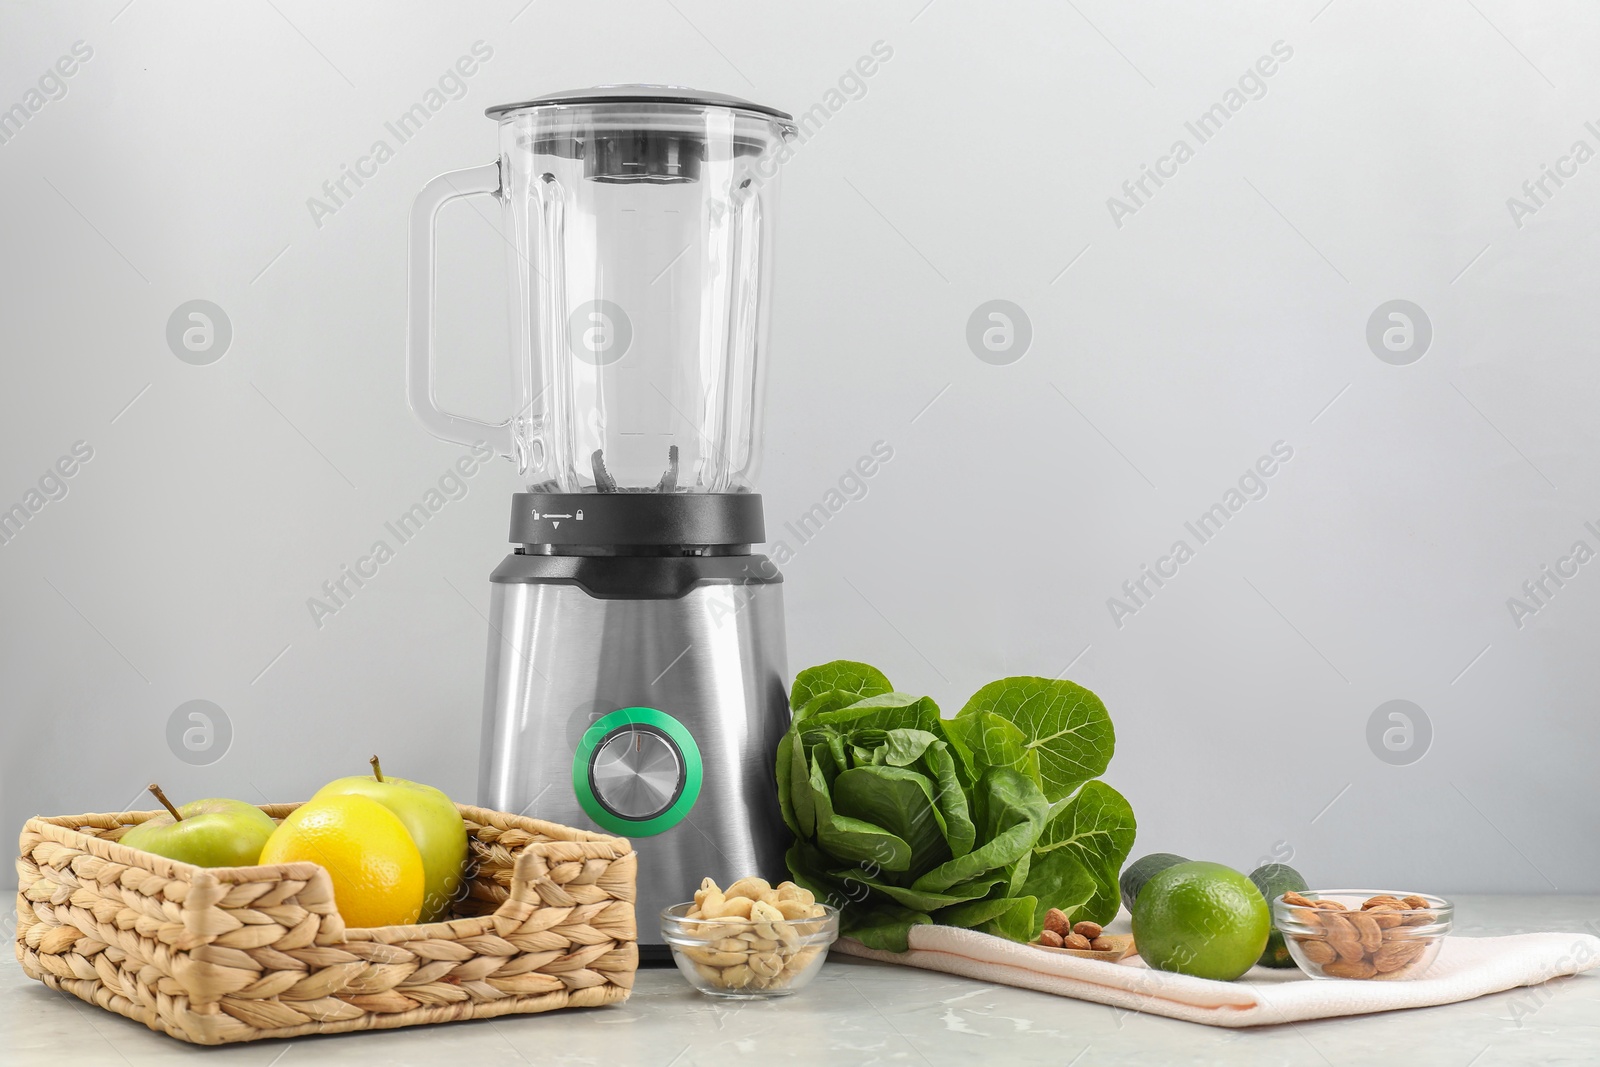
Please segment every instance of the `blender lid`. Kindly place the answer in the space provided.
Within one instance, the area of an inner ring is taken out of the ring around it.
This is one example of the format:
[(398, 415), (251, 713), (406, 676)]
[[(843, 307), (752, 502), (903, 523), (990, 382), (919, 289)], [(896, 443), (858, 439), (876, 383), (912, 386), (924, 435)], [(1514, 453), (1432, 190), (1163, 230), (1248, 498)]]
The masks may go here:
[(721, 107), (752, 112), (792, 122), (792, 116), (780, 110), (726, 94), (702, 91), (680, 86), (644, 84), (606, 85), (556, 92), (532, 100), (491, 106), (484, 113), (489, 117), (498, 119), (509, 113), (546, 106), (612, 104), (672, 104), (694, 106)]

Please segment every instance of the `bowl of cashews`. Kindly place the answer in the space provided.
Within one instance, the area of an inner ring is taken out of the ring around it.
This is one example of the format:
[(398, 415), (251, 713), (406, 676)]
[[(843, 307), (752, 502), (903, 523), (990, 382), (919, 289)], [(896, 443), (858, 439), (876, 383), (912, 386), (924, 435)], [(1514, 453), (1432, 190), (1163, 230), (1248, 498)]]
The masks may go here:
[(829, 948), (839, 934), (839, 910), (816, 902), (811, 892), (788, 881), (774, 887), (762, 878), (742, 878), (723, 890), (710, 878), (705, 878), (693, 901), (666, 908), (661, 915), (661, 931), (678, 967), (692, 985), (707, 995), (747, 999), (784, 996), (801, 990), (820, 969)]

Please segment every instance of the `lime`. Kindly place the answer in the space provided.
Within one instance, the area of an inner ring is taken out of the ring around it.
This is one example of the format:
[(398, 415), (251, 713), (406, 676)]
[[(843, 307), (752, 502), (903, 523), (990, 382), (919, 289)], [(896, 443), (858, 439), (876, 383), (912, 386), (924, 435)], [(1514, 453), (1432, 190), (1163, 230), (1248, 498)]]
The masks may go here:
[[(1249, 875), (1250, 880), (1260, 890), (1270, 909), (1272, 901), (1286, 892), (1306, 892), (1310, 886), (1299, 872), (1286, 864), (1271, 863), (1259, 867)], [(1271, 933), (1265, 950), (1259, 960), (1259, 964), (1271, 968), (1288, 968), (1296, 966), (1286, 947), (1282, 933), (1275, 929)]]
[(1244, 875), (1223, 865), (1206, 862), (1188, 862), (1169, 867), (1150, 879), (1140, 891), (1132, 916), (1134, 939), (1138, 953), (1151, 968), (1217, 980), (1232, 981), (1246, 972), (1261, 957), (1272, 928), (1270, 913), (1259, 889)]

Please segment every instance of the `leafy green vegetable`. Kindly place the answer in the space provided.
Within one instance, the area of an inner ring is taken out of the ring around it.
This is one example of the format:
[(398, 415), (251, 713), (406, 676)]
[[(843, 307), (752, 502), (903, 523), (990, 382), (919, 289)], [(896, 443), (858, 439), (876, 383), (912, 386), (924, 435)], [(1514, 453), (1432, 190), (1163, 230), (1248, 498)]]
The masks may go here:
[(898, 693), (883, 673), (866, 664), (838, 661), (801, 671), (792, 690), (793, 723), (778, 747), (776, 774), (782, 816), (796, 837), (787, 859), (794, 881), (841, 908), (845, 932), (874, 947), (904, 951), (910, 926), (930, 922), (962, 926), (1017, 940), (1036, 938), (1050, 906), (1103, 923), (1115, 915), (1118, 901), (1117, 875), (1134, 839), (1135, 823), (1126, 799), (1096, 778), (1108, 765), (1115, 744), (1111, 723), (1097, 696), (1072, 682), (1038, 678), (1007, 678), (980, 689), (954, 719), (943, 719), (933, 699)]
[(1094, 879), (1097, 891), (1083, 906), (1083, 918), (1103, 924), (1115, 917), (1119, 905), (1118, 874), (1131, 849), (1136, 833), (1135, 819), (1130, 805), (1122, 795), (1104, 782), (1092, 781), (1083, 785), (1077, 794), (1060, 806), (1040, 837), (1035, 849), (1035, 856), (1071, 855)]
[(883, 673), (870, 665), (846, 660), (838, 660), (802, 671), (796, 677), (791, 690), (791, 707), (798, 710), (817, 695), (831, 691), (837, 691), (852, 694), (858, 699), (890, 692), (894, 689)]
[[(989, 712), (1015, 727), (1022, 737), (1023, 749), (1038, 759), (1038, 781), (1047, 798), (1053, 802), (1071, 795), (1081, 784), (1104, 773), (1114, 749), (1114, 730), (1103, 703), (1090, 691), (1069, 681), (1038, 678), (1008, 678), (984, 686), (968, 700), (956, 720)], [(982, 754), (974, 748), (974, 760)]]

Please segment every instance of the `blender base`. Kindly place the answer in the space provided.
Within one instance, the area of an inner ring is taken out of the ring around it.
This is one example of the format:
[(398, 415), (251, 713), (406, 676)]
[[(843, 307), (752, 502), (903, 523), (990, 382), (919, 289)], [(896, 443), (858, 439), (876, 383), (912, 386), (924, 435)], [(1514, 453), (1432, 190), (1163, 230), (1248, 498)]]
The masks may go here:
[[(774, 776), (775, 749), (789, 722), (781, 577), (766, 557), (567, 557), (513, 554), (493, 575), (479, 800), (488, 807), (630, 839), (639, 856), (636, 915), (642, 959), (665, 954), (657, 919), (662, 909), (688, 900), (707, 875), (723, 885), (752, 874), (781, 881), (789, 836), (778, 809)], [(646, 592), (633, 599), (625, 591), (632, 583)], [(639, 569), (663, 571), (651, 579)]]

